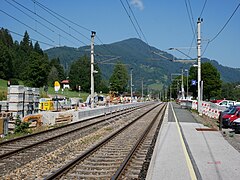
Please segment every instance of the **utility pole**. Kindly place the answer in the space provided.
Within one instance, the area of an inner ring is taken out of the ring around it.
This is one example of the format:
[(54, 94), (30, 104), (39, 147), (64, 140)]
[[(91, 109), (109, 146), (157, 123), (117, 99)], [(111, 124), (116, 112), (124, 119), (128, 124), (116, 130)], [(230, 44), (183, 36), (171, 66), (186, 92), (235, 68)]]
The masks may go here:
[(94, 38), (96, 34), (96, 32), (92, 31), (91, 40), (91, 108), (94, 108), (94, 73), (96, 73), (94, 70)]
[(170, 83), (170, 101), (171, 103), (172, 95), (172, 86), (171, 88), (172, 85)]
[(133, 96), (132, 87), (133, 87), (132, 80), (132, 74), (133, 68), (131, 68), (131, 88), (130, 86), (131, 90), (131, 104), (133, 100)]
[(142, 80), (142, 100), (143, 98), (143, 78)]
[(197, 25), (197, 55), (198, 71), (198, 112), (201, 116), (202, 113), (201, 110), (200, 106), (201, 108), (201, 100), (202, 102), (201, 95), (201, 22), (204, 21), (200, 18), (198, 18)]
[(182, 79), (181, 85), (181, 89), (182, 99), (184, 99), (184, 91), (183, 78), (183, 68), (182, 68), (181, 81)]
[(186, 99), (188, 96), (188, 79), (189, 73), (188, 69), (185, 69), (185, 70), (187, 73), (187, 90)]

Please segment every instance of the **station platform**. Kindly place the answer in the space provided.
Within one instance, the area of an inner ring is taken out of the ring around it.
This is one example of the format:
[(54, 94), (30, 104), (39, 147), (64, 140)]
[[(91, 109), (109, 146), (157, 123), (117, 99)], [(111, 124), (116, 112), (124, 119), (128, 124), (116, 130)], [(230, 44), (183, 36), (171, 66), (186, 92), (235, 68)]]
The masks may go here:
[(205, 180), (233, 180), (240, 179), (240, 153), (227, 142), (219, 131), (213, 131), (209, 128), (197, 122), (189, 110), (183, 109), (175, 103), (168, 103), (168, 107), (164, 119), (163, 123), (158, 136), (151, 161), (149, 167), (146, 179), (151, 180), (157, 180), (161, 179), (174, 180), (202, 179)]

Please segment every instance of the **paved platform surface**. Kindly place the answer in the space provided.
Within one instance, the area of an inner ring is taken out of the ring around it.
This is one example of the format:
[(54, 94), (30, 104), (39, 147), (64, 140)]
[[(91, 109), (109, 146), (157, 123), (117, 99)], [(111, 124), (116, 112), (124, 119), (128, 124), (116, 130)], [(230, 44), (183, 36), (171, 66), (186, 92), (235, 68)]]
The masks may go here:
[(146, 179), (151, 180), (167, 179), (168, 180), (175, 179), (182, 180), (194, 179), (213, 180), (235, 180), (240, 179), (240, 153), (229, 144), (222, 136), (220, 132), (216, 131), (197, 131), (196, 128), (208, 129), (208, 128), (197, 122), (189, 111), (180, 107), (180, 106), (174, 103), (168, 103), (168, 110), (165, 115), (161, 130), (160, 130)]

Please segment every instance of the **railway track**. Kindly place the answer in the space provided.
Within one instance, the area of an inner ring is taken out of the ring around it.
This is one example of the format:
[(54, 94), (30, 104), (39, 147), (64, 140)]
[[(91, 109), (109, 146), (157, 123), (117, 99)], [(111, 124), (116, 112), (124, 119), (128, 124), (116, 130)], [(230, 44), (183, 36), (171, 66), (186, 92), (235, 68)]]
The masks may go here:
[[(137, 107), (123, 111), (103, 116), (97, 118), (93, 118), (64, 126), (54, 129), (15, 139), (0, 143), (1, 154), (0, 157), (0, 176), (2, 176), (17, 168), (21, 167), (29, 162), (41, 157), (61, 147), (70, 142), (88, 135), (100, 129), (109, 124), (117, 126), (117, 122), (121, 120), (123, 121), (131, 114), (139, 114), (139, 109), (147, 108), (150, 104), (138, 107)], [(112, 126), (111, 130), (114, 128)]]
[(153, 148), (152, 146), (154, 141), (153, 138), (156, 134), (156, 130), (160, 127), (166, 107), (165, 105), (159, 105), (150, 109), (140, 116), (136, 118), (132, 121), (97, 144), (86, 151), (80, 153), (80, 155), (58, 169), (54, 171), (51, 175), (45, 177), (46, 180), (55, 179), (119, 179), (127, 179), (138, 178), (141, 173), (141, 170), (147, 167), (143, 167), (143, 166), (149, 152), (149, 148)]

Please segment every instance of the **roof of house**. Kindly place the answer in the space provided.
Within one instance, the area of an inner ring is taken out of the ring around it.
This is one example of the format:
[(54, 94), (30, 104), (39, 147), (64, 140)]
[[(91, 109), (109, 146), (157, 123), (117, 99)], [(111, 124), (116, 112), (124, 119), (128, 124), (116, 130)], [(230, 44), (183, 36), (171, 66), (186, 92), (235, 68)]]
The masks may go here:
[(61, 83), (64, 84), (69, 84), (69, 80), (62, 80)]

